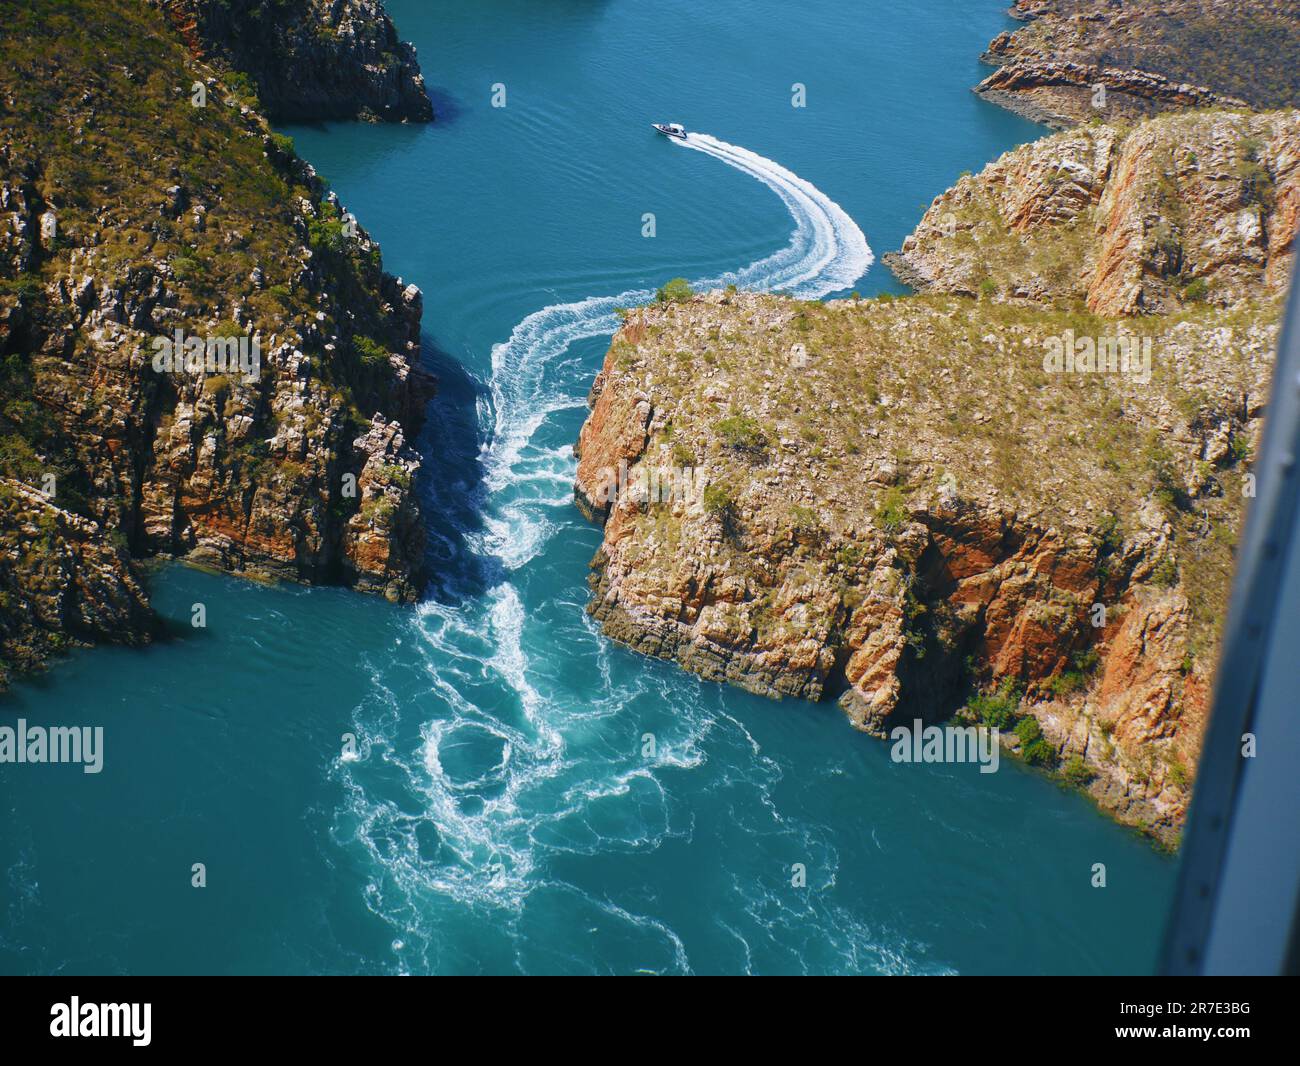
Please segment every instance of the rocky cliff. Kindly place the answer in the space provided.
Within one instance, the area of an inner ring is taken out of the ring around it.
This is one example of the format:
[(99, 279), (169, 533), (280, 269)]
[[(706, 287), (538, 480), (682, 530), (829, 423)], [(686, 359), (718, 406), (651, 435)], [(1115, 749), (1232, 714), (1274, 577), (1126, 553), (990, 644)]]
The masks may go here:
[(335, 119), (427, 122), (435, 117), (413, 46), (401, 41), (380, 0), (149, 0), (163, 12), (195, 57), (228, 74), (235, 88), (254, 89), (260, 108), (274, 121), (284, 122)]
[(40, 491), (6, 477), (0, 481), (0, 688), (5, 687), (14, 676), (40, 667), (48, 657), (76, 644), (98, 642), (145, 643), (156, 633), (156, 623), (145, 592), (122, 540), (105, 537), (99, 524), (60, 506)]
[(1027, 22), (1025, 28), (996, 37), (983, 59), (999, 68), (976, 88), (978, 94), (1033, 119), (1061, 129), (1097, 118), (1107, 120), (1149, 116), (1162, 111), (1214, 107), (1291, 108), (1300, 104), (1300, 4), (1275, 0), (1016, 0), (1010, 14)]
[(1300, 205), (1300, 111), (1259, 114), (1214, 112), (1164, 116), (1132, 126), (1087, 126), (1026, 145), (996, 160), (977, 176), (966, 177), (936, 199), (900, 252), (886, 259), (904, 281), (921, 289), (1070, 306), (1082, 303), (1093, 312), (1109, 316), (1169, 312), (1205, 301), (1225, 308), (1246, 299), (1281, 295), (1290, 277)]
[[(932, 722), (955, 714), (1001, 727), (1025, 758), (1063, 773), (1121, 818), (1172, 842), (1183, 819), (1198, 754), (1241, 514), (1251, 489), (1248, 463), (1260, 431), (1275, 342), (1289, 244), (1271, 224), (1256, 256), (1203, 259), (1217, 234), (1235, 248), (1242, 206), (1233, 174), (1216, 200), (1191, 173), (1160, 188), (1165, 172), (1137, 148), (1168, 143), (1160, 124), (1058, 137), (1012, 154), (938, 201), (930, 214), (956, 213), (957, 224), (913, 240), (914, 270), (930, 269), (933, 295), (824, 304), (720, 292), (630, 312), (591, 392), (592, 411), (578, 442), (577, 502), (605, 528), (594, 564), (591, 610), (609, 636), (709, 677), (771, 696), (837, 699), (856, 725), (878, 736), (915, 715)], [(1096, 264), (1131, 254), (1136, 278), (1146, 278), (1142, 242), (1121, 241), (1148, 195), (1181, 212), (1180, 240), (1212, 280), (1211, 297), (1134, 298), (1132, 284), (1105, 283)], [(1300, 116), (1198, 116), (1200, 134), (1229, 156), (1244, 138), (1259, 137), (1261, 159), (1289, 159)], [(1087, 162), (1087, 176), (1046, 161)], [(990, 266), (998, 288), (990, 292), (976, 264)], [(1277, 184), (1287, 185), (1290, 163), (1278, 163)]]
[[(11, 12), (0, 46), (0, 473), (3, 479), (4, 550), (0, 557), (0, 641), (9, 667), (34, 665), (50, 650), (76, 639), (147, 640), (152, 624), (132, 557), (171, 555), (237, 573), (345, 584), (400, 600), (414, 598), (422, 580), (423, 528), (412, 488), (420, 460), (409, 444), (433, 383), (418, 367), (420, 291), (383, 272), (379, 249), (280, 135), (211, 69), (195, 60), (156, 12), (136, 0), (65, 1)], [(207, 89), (200, 107), (191, 88), (197, 80)]]

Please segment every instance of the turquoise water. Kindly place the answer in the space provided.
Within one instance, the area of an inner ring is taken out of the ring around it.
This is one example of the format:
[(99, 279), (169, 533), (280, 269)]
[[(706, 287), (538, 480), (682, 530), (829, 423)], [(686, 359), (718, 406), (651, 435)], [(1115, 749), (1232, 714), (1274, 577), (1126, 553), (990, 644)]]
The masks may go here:
[[(472, 5), (389, 0), (402, 35), (415, 41), (444, 119), (430, 129), (338, 125), (288, 130), (384, 248), (387, 266), (424, 289), (427, 358), (443, 379), (423, 440), (435, 583), (415, 610), (332, 589), (268, 588), (170, 567), (154, 581), (156, 605), (173, 623), (173, 639), (145, 651), (87, 651), (0, 701), (0, 711), (36, 722), (105, 726), (105, 770), (0, 765), (0, 970), (7, 972), (822, 973), (1136, 972), (1151, 968), (1174, 873), (1172, 861), (1097, 814), (1086, 801), (1007, 761), (991, 776), (963, 766), (893, 765), (886, 746), (855, 733), (835, 707), (767, 701), (700, 681), (602, 640), (584, 614), (586, 568), (600, 537), (573, 509), (571, 450), (617, 302), (679, 274), (818, 295), (897, 288), (870, 256), (897, 247), (929, 200), (957, 176), (1042, 131), (973, 97), (981, 48), (1005, 25), (1004, 0), (931, 0), (928, 4), (784, 3), (482, 2)], [(678, 121), (706, 136), (678, 147), (648, 130), (655, 120)], [(188, 627), (192, 603), (207, 605), (208, 629)], [(1108, 888), (1090, 887), (1095, 862), (1106, 863)], [(195, 862), (206, 864), (207, 888), (190, 887)], [(791, 107), (793, 83), (806, 85), (807, 108)], [(505, 84), (507, 107), (490, 106), (494, 84)], [(793, 864), (807, 868), (807, 887), (791, 886)], [(357, 755), (341, 757), (345, 733), (358, 738)], [(642, 237), (644, 213), (655, 214), (656, 237)]]

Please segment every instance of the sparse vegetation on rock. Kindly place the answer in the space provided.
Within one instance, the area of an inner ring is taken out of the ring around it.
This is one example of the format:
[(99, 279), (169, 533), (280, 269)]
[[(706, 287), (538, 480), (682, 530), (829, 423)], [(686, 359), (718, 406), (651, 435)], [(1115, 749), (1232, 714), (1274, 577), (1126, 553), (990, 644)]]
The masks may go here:
[[(348, 584), (397, 599), (412, 599), (421, 584), (423, 530), (410, 483), (420, 460), (405, 441), (417, 425), (432, 382), (416, 367), (422, 297), (382, 270), (378, 248), (360, 226), (345, 226), (338, 199), (243, 98), (244, 83), (194, 57), (161, 13), (140, 0), (53, 0), (6, 7), (0, 44), (0, 367), (0, 483), (10, 487), (0, 526), (0, 641), (7, 661), (27, 670), (70, 639), (147, 640), (153, 625), (135, 559), (159, 554), (239, 573)], [(184, 336), (260, 345), (260, 372), (159, 372), (152, 367), (156, 339)], [(194, 106), (191, 85), (206, 86), (206, 106)], [(343, 5), (357, 19), (366, 5)]]
[[(1296, 197), (1291, 162), (1300, 116), (1172, 115), (1127, 130), (1089, 129), (1018, 149), (939, 199), (908, 244), (903, 258), (931, 279), (923, 295), (819, 304), (739, 293), (711, 293), (630, 311), (591, 392), (592, 410), (579, 440), (578, 500), (606, 526), (593, 570), (591, 611), (608, 635), (702, 675), (765, 694), (837, 699), (856, 725), (879, 736), (919, 712), (949, 711), (1013, 734), (1022, 757), (1087, 790), (1105, 809), (1169, 842), (1177, 838), (1194, 775), (1243, 507), (1250, 445), (1260, 434), (1278, 328), (1282, 285), (1293, 256), (1278, 215), (1264, 254), (1239, 256), (1219, 237), (1218, 259), (1208, 254), (1240, 195), (1203, 196), (1202, 180), (1143, 160), (1177, 143), (1207, 161), (1257, 136), (1281, 205)], [(598, 470), (616, 456), (630, 464), (663, 462), (684, 447), (714, 486), (700, 503), (594, 505)], [(1160, 204), (1164, 217), (1177, 218), (1181, 260), (1212, 280), (1213, 299), (1189, 300), (1150, 269), (1144, 242), (1124, 248), (1131, 204)], [(1048, 358), (1064, 338), (1126, 337), (1151, 354), (1148, 372), (1055, 372)], [(1133, 263), (1133, 284), (1099, 280), (1097, 262)], [(965, 264), (979, 264), (998, 281), (996, 296), (980, 298), (978, 275)], [(728, 521), (717, 521), (725, 486)]]

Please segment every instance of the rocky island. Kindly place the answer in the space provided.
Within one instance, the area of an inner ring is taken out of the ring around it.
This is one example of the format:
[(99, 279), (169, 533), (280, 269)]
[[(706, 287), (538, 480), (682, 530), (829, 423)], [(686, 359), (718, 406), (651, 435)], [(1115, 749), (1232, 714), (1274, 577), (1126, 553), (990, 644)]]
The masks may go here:
[[(767, 695), (837, 700), (858, 727), (882, 737), (897, 722), (961, 717), (1000, 727), (1014, 751), (1084, 787), (1115, 816), (1172, 843), (1184, 818), (1197, 760), (1241, 517), (1253, 489), (1249, 463), (1261, 429), (1300, 196), (1300, 111), (1259, 114), (1199, 112), (1060, 134), (1013, 151), (939, 197), (892, 263), (923, 295), (818, 303), (724, 291), (697, 296), (667, 288), (655, 305), (629, 312), (595, 383), (578, 447), (577, 502), (605, 528), (593, 565), (591, 611), (609, 636), (702, 675)], [(654, 492), (669, 484), (692, 484), (694, 492)]]
[[(410, 49), (399, 48), (382, 6), (373, 0), (279, 5), (275, 35), (250, 35), (266, 4), (127, 0), (64, 0), (8, 8), (0, 46), (0, 608), (0, 684), (68, 645), (95, 640), (141, 643), (157, 632), (137, 560), (171, 556), (238, 574), (344, 584), (399, 600), (413, 599), (421, 584), (424, 532), (411, 485), (421, 464), (410, 443), (433, 385), (418, 362), (422, 294), (384, 271), (379, 249), (286, 139), (267, 126), (258, 93), (283, 117), (430, 118), (431, 112)], [(198, 359), (159, 367), (158, 339), (189, 337)], [(256, 372), (213, 372), (212, 352), (256, 353)]]
[(1015, 0), (1009, 14), (1027, 24), (1021, 29), (994, 38), (983, 58), (999, 68), (974, 89), (983, 97), (1039, 122), (1062, 129), (1090, 120), (1146, 117), (1163, 111), (1212, 107), (1289, 108), (1300, 106), (1300, 6), (1275, 0)]

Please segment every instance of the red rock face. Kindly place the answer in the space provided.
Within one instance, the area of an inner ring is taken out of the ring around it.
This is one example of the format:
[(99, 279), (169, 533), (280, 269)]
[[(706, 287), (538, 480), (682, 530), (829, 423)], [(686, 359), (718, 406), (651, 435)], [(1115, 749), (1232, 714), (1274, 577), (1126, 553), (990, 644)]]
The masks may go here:
[[(1070, 544), (1059, 536), (1031, 533), (1016, 552), (1000, 560), (982, 553), (972, 558), (949, 536), (936, 537), (950, 570), (969, 573), (948, 598), (950, 603), (978, 604), (982, 612), (972, 623), (974, 655), (988, 666), (995, 685), (1008, 677), (1026, 684), (1044, 731), (1065, 757), (1095, 755), (1097, 746), (1110, 773), (1094, 790), (1131, 816), (1139, 810), (1159, 833), (1179, 827), (1186, 812), (1187, 787), (1193, 776), (1208, 709), (1207, 670), (1188, 673), (1188, 607), (1181, 590), (1161, 590), (1134, 578), (1158, 545), (1132, 546), (1107, 586), (1099, 578), (1096, 544), (1081, 537)], [(1069, 672), (1072, 653), (1082, 648), (1096, 654), (1098, 680), (1086, 695), (1056, 696), (1051, 683)], [(1094, 603), (1107, 604), (1108, 625), (1092, 628), (1090, 614)], [(1115, 747), (1122, 755), (1117, 765), (1104, 748)]]
[(651, 413), (648, 398), (639, 394), (623, 395), (616, 390), (604, 391), (604, 376), (603, 371), (593, 386), (589, 399), (593, 406), (591, 416), (582, 428), (579, 443), (575, 449), (579, 457), (578, 481), (591, 487), (590, 497), (580, 497), (589, 506), (591, 514), (605, 516), (612, 510), (604, 488), (620, 469), (620, 464), (637, 461), (646, 447), (646, 433)]
[(1300, 111), (1271, 114), (1204, 113), (1164, 116), (1127, 131), (1106, 126), (1081, 128), (1018, 148), (937, 198), (901, 251), (886, 260), (905, 281), (923, 290), (973, 294), (992, 284), (996, 296), (1060, 305), (1082, 301), (1090, 312), (1110, 318), (1168, 313), (1204, 300), (1222, 306), (1283, 293), (1291, 273), (1300, 189)]
[[(823, 570), (791, 566), (789, 541), (757, 530), (742, 543), (747, 555), (773, 560), (785, 590), (796, 568), (804, 582), (771, 605), (784, 625), (765, 635), (751, 584), (733, 574), (707, 529), (682, 513), (687, 570), (672, 577), (637, 564), (645, 545), (644, 514), (636, 507), (615, 505), (605, 529), (605, 541), (597, 560), (592, 611), (610, 635), (648, 653), (676, 659), (689, 670), (770, 696), (790, 694), (816, 699), (835, 693), (854, 724), (881, 737), (900, 720), (944, 718), (956, 703), (964, 661), (973, 658), (990, 688), (1012, 679), (1027, 688), (1030, 709), (1064, 759), (1077, 755), (1104, 771), (1093, 786), (1098, 798), (1125, 818), (1144, 821), (1157, 833), (1175, 832), (1183, 817), (1206, 710), (1206, 686), (1188, 686), (1180, 667), (1187, 652), (1185, 604), (1179, 593), (1154, 595), (1130, 579), (1159, 543), (1133, 544), (1106, 594), (1120, 618), (1102, 631), (1091, 627), (1088, 612), (1103, 593), (1094, 541), (1028, 526), (1000, 513), (930, 511), (914, 513), (904, 549), (876, 542), (854, 610), (836, 600), (828, 558), (817, 559)], [(645, 439), (646, 414), (603, 389), (584, 429), (578, 492), (583, 493), (597, 456), (630, 459), (628, 441)], [(1095, 651), (1100, 681), (1090, 693), (1056, 697), (1050, 683), (1070, 669), (1072, 651)], [(928, 617), (944, 619), (933, 631), (916, 623), (900, 586), (891, 588), (890, 575), (901, 575)], [(1174, 781), (1172, 767), (1182, 764), (1186, 776)], [(831, 625), (808, 623), (828, 616)]]
[[(342, 581), (398, 599), (412, 599), (418, 590), (422, 534), (411, 485), (421, 463), (406, 441), (399, 418), (415, 425), (430, 382), (411, 367), (418, 346), (419, 296), (386, 279), (394, 332), (406, 337), (389, 357), (391, 378), (373, 395), (369, 429), (356, 436), (356, 419), (309, 366), (306, 337), (268, 345), (257, 382), (207, 375), (158, 375), (149, 366), (149, 343), (170, 310), (168, 286), (144, 282), (157, 295), (145, 301), (132, 280), (98, 278), (95, 257), (72, 254), (77, 287), (92, 294), (75, 312), (80, 333), (87, 341), (39, 379), (40, 396), (62, 415), (63, 433), (98, 491), (92, 502), (105, 525), (120, 530), (144, 552), (173, 554), (226, 570), (312, 581)], [(324, 274), (303, 280), (324, 290), (331, 283)], [(337, 336), (316, 341), (334, 346), (347, 343)], [(133, 317), (122, 310), (139, 301), (142, 309)]]
[[(1291, 111), (1285, 115), (1211, 122), (1175, 119), (1140, 129), (1125, 140), (1116, 172), (1098, 208), (1104, 229), (1096, 270), (1088, 285), (1088, 309), (1110, 316), (1171, 310), (1181, 303), (1173, 276), (1199, 278), (1221, 293), (1276, 292), (1289, 276), (1293, 256), (1294, 210), (1298, 187), (1297, 154), (1300, 149), (1300, 116)], [(1182, 209), (1171, 225), (1166, 209), (1175, 202)], [(1281, 240), (1270, 242), (1268, 232), (1275, 231)]]

